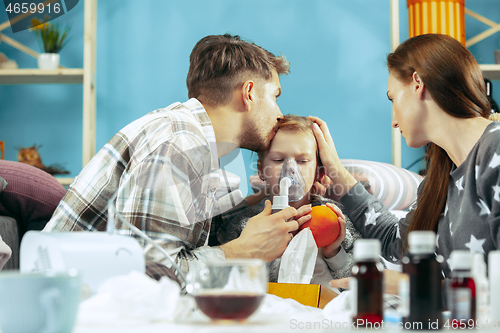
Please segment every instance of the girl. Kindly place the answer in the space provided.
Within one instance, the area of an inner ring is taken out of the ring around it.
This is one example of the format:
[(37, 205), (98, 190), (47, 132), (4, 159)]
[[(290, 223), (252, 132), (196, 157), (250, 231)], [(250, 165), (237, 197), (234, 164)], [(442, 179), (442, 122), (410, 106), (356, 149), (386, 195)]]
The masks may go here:
[[(300, 200), (289, 204), (303, 214), (295, 217), (301, 223), (310, 219), (310, 208), (304, 209), (308, 206), (325, 205), (333, 209), (338, 216), (341, 227), (340, 236), (332, 243), (319, 249), (317, 261), (312, 283), (321, 284), (329, 287), (328, 282), (332, 279), (350, 276), (350, 271), (353, 264), (353, 243), (355, 239), (360, 238), (359, 232), (355, 229), (350, 220), (345, 218), (340, 209), (332, 201), (315, 194), (319, 188), (318, 182), (323, 175), (316, 142), (312, 129), (313, 122), (307, 118), (293, 115), (286, 115), (279, 123), (278, 130), (272, 141), (269, 149), (263, 152), (259, 152), (257, 165), (260, 178), (267, 183), (267, 197), (254, 206), (250, 206), (241, 212), (222, 228), (225, 232), (219, 232), (218, 239), (222, 244), (238, 237), (245, 226), (248, 219), (262, 212), (265, 206), (265, 201), (279, 194), (279, 179), (284, 161), (289, 158), (294, 158), (306, 183), (306, 195)], [(270, 282), (277, 282), (280, 258), (270, 264)], [(347, 287), (347, 284), (340, 284), (335, 287)]]

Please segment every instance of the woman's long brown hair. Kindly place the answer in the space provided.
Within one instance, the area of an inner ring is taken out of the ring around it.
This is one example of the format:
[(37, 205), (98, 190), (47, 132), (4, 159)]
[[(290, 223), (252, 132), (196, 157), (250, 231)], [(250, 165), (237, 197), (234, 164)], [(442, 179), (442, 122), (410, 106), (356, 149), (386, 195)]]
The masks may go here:
[[(491, 108), (486, 95), (484, 81), (481, 70), (471, 53), (455, 39), (446, 35), (434, 34), (427, 34), (414, 37), (404, 42), (392, 53), (387, 56), (387, 65), (390, 73), (403, 83), (409, 83), (414, 72), (417, 72), (432, 97), (442, 110), (457, 118), (488, 117), (491, 112)], [(426, 151), (426, 178), (422, 193), (419, 197), (416, 210), (411, 217), (411, 221), (406, 236), (412, 230), (432, 230), (437, 231), (437, 223), (444, 210), (446, 203), (450, 173), (453, 163), (446, 152), (440, 147), (433, 143), (428, 143)]]

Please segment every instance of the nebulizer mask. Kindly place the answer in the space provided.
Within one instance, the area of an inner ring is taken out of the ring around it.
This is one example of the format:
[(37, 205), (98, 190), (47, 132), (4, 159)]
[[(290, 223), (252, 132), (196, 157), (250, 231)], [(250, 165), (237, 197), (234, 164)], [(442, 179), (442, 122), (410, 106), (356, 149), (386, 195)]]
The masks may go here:
[(289, 202), (295, 202), (300, 200), (306, 195), (306, 186), (305, 181), (297, 164), (294, 158), (287, 158), (283, 163), (279, 180), (279, 196), (274, 196), (272, 208), (273, 213), (283, 209), (289, 206)]
[[(310, 228), (305, 228), (292, 237), (280, 259), (279, 271), (277, 281), (281, 283), (296, 283), (307, 284), (311, 283), (318, 254), (318, 249)], [(274, 196), (272, 208), (272, 212), (275, 213), (289, 206), (289, 202), (295, 202), (301, 200), (306, 194), (306, 183), (294, 158), (287, 158), (283, 164), (279, 180), (279, 196)]]

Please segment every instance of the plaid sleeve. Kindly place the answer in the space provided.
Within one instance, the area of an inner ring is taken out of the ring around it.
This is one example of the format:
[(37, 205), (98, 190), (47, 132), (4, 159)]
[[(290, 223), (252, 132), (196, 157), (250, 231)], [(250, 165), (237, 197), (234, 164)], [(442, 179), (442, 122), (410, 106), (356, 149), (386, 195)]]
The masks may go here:
[[(189, 252), (198, 247), (205, 245), (210, 225), (211, 213), (214, 202), (214, 194), (219, 178), (210, 173), (210, 164), (205, 162), (211, 151), (205, 146), (176, 141), (159, 145), (154, 152), (138, 163), (133, 164), (119, 188), (116, 203), (116, 209), (122, 216), (144, 232), (175, 257), (181, 249)], [(149, 246), (142, 240), (145, 250), (146, 260), (158, 261), (163, 259), (163, 254), (153, 247)], [(116, 227), (118, 233), (130, 234), (130, 230), (117, 222)]]

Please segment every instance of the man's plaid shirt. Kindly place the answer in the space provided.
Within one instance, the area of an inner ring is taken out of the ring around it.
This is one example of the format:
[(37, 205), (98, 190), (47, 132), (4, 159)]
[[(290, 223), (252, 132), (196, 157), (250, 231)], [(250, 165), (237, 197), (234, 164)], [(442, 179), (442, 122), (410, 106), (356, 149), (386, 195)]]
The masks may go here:
[[(223, 177), (219, 165), (215, 136), (211, 122), (201, 103), (194, 98), (184, 103), (176, 103), (148, 114), (126, 126), (105, 145), (77, 177), (60, 203), (44, 231), (56, 232), (77, 231), (105, 231), (107, 220), (107, 204), (115, 194), (116, 211), (144, 232), (175, 257), (184, 270), (191, 259), (205, 257), (224, 259), (224, 255), (220, 247), (206, 247), (212, 217), (233, 207), (243, 199), (240, 191), (233, 191), (236, 185), (227, 183), (235, 178)], [(146, 261), (162, 262), (170, 266), (161, 253), (152, 246), (138, 238), (145, 249)], [(117, 220), (116, 233), (136, 236), (124, 225)]]

